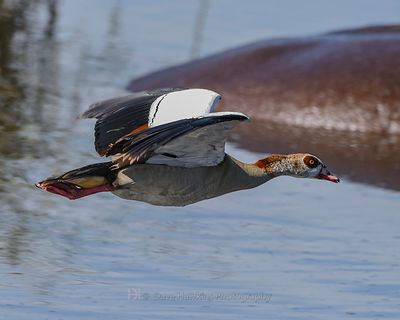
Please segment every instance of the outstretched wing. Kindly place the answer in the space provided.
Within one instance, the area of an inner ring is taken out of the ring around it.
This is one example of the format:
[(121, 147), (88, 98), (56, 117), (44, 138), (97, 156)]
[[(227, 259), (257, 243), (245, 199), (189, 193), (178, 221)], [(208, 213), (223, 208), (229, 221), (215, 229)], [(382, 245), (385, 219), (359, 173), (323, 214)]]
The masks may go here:
[(108, 156), (114, 155), (113, 159), (116, 168), (122, 168), (137, 163), (142, 163), (163, 164), (173, 166), (189, 167), (206, 166), (214, 166), (223, 161), (225, 154), (225, 142), (230, 130), (241, 121), (248, 120), (247, 116), (241, 113), (231, 112), (222, 112), (218, 113), (212, 113), (196, 118), (179, 120), (167, 123), (150, 128), (141, 132), (132, 134), (122, 138), (111, 147), (106, 154)]
[(212, 111), (220, 97), (217, 93), (209, 90), (200, 89), (167, 88), (150, 91), (139, 92), (126, 96), (107, 100), (96, 103), (90, 106), (86, 112), (82, 114), (81, 118), (96, 118), (97, 120), (95, 127), (95, 147), (97, 152), (102, 156), (108, 154), (108, 150), (113, 147), (116, 141), (127, 135), (134, 135), (150, 128), (178, 120), (182, 119), (198, 117), (206, 114)]

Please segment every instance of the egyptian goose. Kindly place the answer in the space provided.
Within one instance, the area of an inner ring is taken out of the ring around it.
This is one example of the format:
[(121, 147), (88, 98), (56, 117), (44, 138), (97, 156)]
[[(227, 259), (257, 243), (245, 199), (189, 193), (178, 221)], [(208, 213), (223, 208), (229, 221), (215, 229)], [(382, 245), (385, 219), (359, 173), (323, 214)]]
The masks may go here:
[(80, 118), (96, 118), (95, 133), (95, 149), (102, 156), (111, 156), (112, 161), (90, 165), (70, 171), (56, 178), (49, 178), (35, 185), (42, 189), (72, 199), (76, 199), (99, 192), (109, 191), (124, 199), (137, 200), (160, 206), (183, 206), (238, 190), (253, 188), (281, 175), (286, 175), (295, 177), (323, 179), (338, 183), (339, 179), (330, 173), (320, 159), (310, 154), (272, 155), (253, 163), (244, 163), (225, 153), (225, 142), (231, 129), (240, 122), (250, 119), (240, 112), (212, 112), (221, 95), (209, 90), (168, 88), (137, 93), (96, 103), (91, 106)]

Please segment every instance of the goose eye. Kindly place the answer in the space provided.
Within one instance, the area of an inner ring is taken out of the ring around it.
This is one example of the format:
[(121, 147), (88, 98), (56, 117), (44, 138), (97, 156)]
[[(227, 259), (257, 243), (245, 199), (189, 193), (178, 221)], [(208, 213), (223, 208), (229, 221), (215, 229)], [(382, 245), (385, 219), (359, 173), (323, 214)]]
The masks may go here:
[(315, 157), (307, 156), (304, 159), (304, 163), (310, 168), (314, 168), (318, 166), (319, 165), (319, 161)]

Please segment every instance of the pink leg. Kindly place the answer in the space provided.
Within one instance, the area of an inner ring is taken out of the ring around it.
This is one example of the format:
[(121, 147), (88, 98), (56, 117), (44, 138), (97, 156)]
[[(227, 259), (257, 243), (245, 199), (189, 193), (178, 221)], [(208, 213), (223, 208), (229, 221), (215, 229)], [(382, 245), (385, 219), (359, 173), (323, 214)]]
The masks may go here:
[(53, 183), (47, 183), (44, 181), (35, 185), (39, 188), (45, 190), (49, 192), (63, 196), (71, 200), (73, 200), (87, 196), (95, 193), (112, 191), (113, 187), (109, 184), (102, 185), (90, 188), (82, 188), (76, 185), (66, 182), (57, 181)]

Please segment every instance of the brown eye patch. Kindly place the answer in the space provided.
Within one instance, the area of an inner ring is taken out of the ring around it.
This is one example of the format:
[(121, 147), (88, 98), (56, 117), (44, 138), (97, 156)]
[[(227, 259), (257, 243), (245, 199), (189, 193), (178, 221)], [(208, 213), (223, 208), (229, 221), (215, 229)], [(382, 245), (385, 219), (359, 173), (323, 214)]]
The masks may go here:
[(312, 156), (305, 156), (303, 161), (304, 161), (305, 164), (310, 168), (314, 168), (318, 166), (319, 164), (319, 160), (316, 158)]

